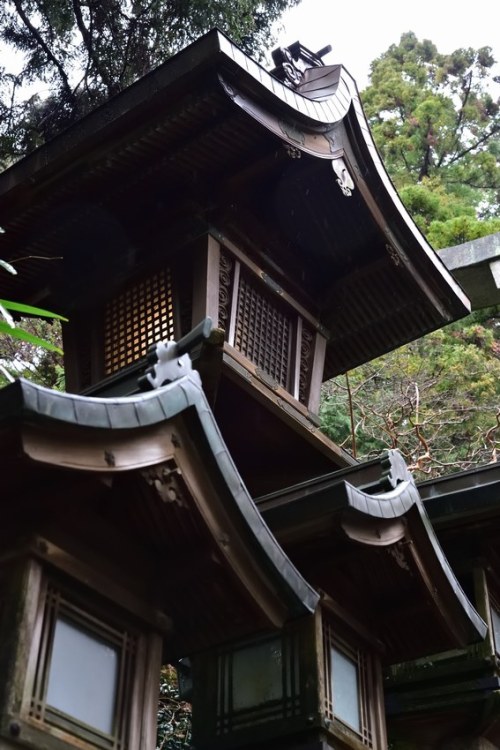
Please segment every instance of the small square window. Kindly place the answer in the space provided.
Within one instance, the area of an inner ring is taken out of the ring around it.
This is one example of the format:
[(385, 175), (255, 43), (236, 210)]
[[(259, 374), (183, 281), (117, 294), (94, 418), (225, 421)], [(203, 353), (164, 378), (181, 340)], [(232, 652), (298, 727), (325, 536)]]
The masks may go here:
[(217, 734), (223, 734), (265, 722), (298, 715), (300, 711), (300, 681), (297, 636), (291, 633), (242, 645), (230, 651), (221, 653), (218, 660), (218, 689)]
[(333, 701), (334, 716), (351, 727), (357, 732), (361, 733), (360, 690), (360, 679), (358, 663), (348, 656), (336, 646), (332, 646), (330, 652), (330, 671), (331, 694)]
[(372, 713), (369, 703), (370, 698), (368, 686), (370, 684), (371, 660), (366, 650), (355, 645), (338, 634), (336, 629), (329, 620), (323, 619), (323, 628), (324, 677), (325, 691), (325, 714), (328, 719), (340, 722), (368, 747), (373, 747)]
[(281, 700), (283, 695), (282, 674), (282, 650), (280, 640), (276, 639), (255, 645), (233, 652), (233, 673), (232, 677), (233, 693), (233, 710), (238, 710), (258, 706), (276, 700)]
[(85, 627), (66, 618), (58, 617), (55, 624), (47, 683), (46, 700), (47, 707), (54, 709), (107, 734), (113, 734), (119, 663), (119, 648)]
[(39, 654), (31, 702), (30, 717), (100, 747), (120, 750), (125, 747), (127, 738), (127, 695), (130, 691), (134, 674), (136, 639), (134, 634), (113, 626), (65, 597), (57, 588), (49, 586), (46, 594)]

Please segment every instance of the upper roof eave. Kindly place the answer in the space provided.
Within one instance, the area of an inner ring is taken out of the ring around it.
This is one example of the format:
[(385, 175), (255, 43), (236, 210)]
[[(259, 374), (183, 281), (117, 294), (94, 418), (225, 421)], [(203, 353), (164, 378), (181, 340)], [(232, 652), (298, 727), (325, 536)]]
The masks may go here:
[[(462, 316), (471, 311), (471, 304), (467, 295), (438, 254), (433, 249), (408, 213), (383, 163), (370, 130), (363, 108), (360, 95), (355, 81), (346, 70), (345, 74), (352, 96), (352, 104), (347, 117), (358, 133), (358, 139), (361, 143), (388, 198), (396, 209), (402, 223), (403, 230), (418, 246), (421, 251), (425, 266), (438, 273), (453, 294), (456, 298), (455, 305), (458, 311), (462, 306)], [(399, 255), (403, 263), (407, 263), (406, 253), (395, 233), (386, 226), (387, 238)]]
[(257, 87), (261, 96), (270, 97), (280, 106), (309, 121), (312, 127), (332, 125), (344, 116), (350, 103), (347, 81), (352, 80), (347, 72), (342, 72), (343, 84), (342, 105), (325, 102), (315, 102), (295, 92), (275, 77), (247, 55), (219, 30), (214, 29), (186, 47), (164, 63), (106, 102), (0, 174), (0, 199), (25, 181), (37, 179), (48, 171), (55, 172), (85, 143), (88, 148), (93, 142), (98, 142), (130, 117), (139, 108), (154, 109), (154, 105), (171, 90), (202, 75), (211, 68), (217, 71), (228, 71), (253, 88)]
[[(469, 301), (459, 285), (433, 251), (406, 212), (383, 166), (370, 133), (354, 80), (342, 66), (333, 66), (338, 74), (338, 85), (330, 99), (317, 101), (302, 95), (274, 77), (244, 53), (219, 31), (213, 30), (0, 175), (0, 223), (8, 228), (0, 241), (0, 249), (7, 260), (17, 252), (17, 231), (22, 233), (34, 216), (45, 215), (43, 207), (56, 186), (66, 187), (65, 182), (80, 184), (81, 175), (91, 168), (94, 160), (105, 160), (115, 144), (125, 137), (132, 141), (176, 96), (203, 84), (209, 71), (214, 81), (233, 84), (237, 93), (233, 98), (227, 89), (228, 113), (231, 109), (230, 98), (258, 123), (262, 133), (267, 131), (274, 144), (276, 138), (323, 161), (344, 159), (355, 183), (374, 220), (381, 248), (386, 244), (388, 255), (383, 262), (388, 266), (397, 265), (404, 281), (413, 286), (415, 299), (422, 300), (422, 315), (405, 340), (402, 324), (391, 319), (380, 321), (388, 332), (374, 350), (365, 349), (371, 323), (363, 318), (361, 326), (355, 327), (352, 348), (342, 341), (339, 332), (345, 331), (352, 337), (351, 327), (343, 327), (335, 302), (335, 288), (332, 293), (332, 304), (324, 300), (325, 318), (335, 332), (335, 346), (328, 347), (341, 371), (360, 364), (368, 351), (371, 358), (466, 314), (470, 309)], [(34, 281), (26, 274), (27, 299), (34, 303)], [(348, 137), (330, 138), (331, 133), (340, 127), (350, 132)], [(306, 134), (303, 143), (294, 140), (295, 128)], [(332, 169), (331, 181), (336, 182)], [(350, 349), (359, 353), (355, 358)], [(318, 172), (316, 160), (314, 174)]]

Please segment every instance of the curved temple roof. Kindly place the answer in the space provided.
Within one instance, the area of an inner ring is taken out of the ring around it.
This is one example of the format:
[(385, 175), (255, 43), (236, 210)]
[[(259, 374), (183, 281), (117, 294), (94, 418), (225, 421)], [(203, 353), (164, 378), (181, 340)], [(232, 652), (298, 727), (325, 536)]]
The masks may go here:
[(468, 312), (468, 299), (411, 221), (385, 172), (375, 148), (353, 79), (341, 65), (309, 69), (295, 90), (264, 70), (219, 32), (214, 30), (0, 176), (0, 223), (6, 231), (0, 238), (0, 257), (13, 261), (20, 256), (64, 257), (68, 270), (34, 259), (23, 262), (23, 281), (16, 284), (17, 297), (36, 298), (44, 283), (45, 304), (69, 313), (76, 298), (85, 299), (91, 272), (99, 278), (115, 243), (116, 263), (121, 271), (132, 254), (140, 261), (146, 247), (165, 247), (165, 226), (174, 226), (183, 216), (193, 233), (197, 223), (250, 249), (277, 284), (291, 279), (320, 322), (329, 341), (325, 377), (342, 372)]
[[(396, 662), (468, 644), (484, 638), (487, 627), (462, 590), (440, 546), (426, 513), (417, 488), (409, 472), (402, 470), (402, 457), (392, 450), (381, 462), (381, 477), (378, 483), (374, 481), (375, 462), (343, 470), (259, 499), (257, 505), (284, 548), (308, 579), (338, 601), (339, 594), (374, 623), (373, 633), (385, 644), (387, 661)], [(321, 567), (314, 562), (321, 559)]]
[[(280, 626), (285, 620), (313, 612), (319, 597), (295, 569), (267, 527), (248, 494), (229, 455), (203, 393), (198, 375), (194, 370), (169, 385), (142, 395), (113, 399), (88, 398), (55, 392), (21, 380), (0, 390), (0, 436), (4, 502), (15, 492), (21, 506), (23, 496), (37, 495), (37, 510), (45, 500), (42, 487), (48, 487), (46, 499), (49, 503), (57, 479), (61, 484), (61, 493), (71, 501), (73, 489), (83, 484), (82, 475), (116, 483), (116, 498), (110, 497), (118, 525), (128, 516), (128, 527), (164, 560), (165, 569), (157, 572), (159, 592), (165, 588), (167, 614), (172, 616), (175, 630), (170, 647), (177, 656), (258, 629)], [(176, 586), (179, 575), (190, 597), (168, 597), (168, 591)], [(3, 506), (4, 529), (16, 511), (16, 504)], [(65, 503), (65, 513), (71, 513), (71, 504)], [(30, 518), (24, 515), (24, 527), (29, 526)]]

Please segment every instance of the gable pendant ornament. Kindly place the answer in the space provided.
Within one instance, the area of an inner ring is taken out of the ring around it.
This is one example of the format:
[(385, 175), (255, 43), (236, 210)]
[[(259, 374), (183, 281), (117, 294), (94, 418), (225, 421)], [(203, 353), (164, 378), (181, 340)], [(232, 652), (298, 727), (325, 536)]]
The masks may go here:
[(336, 181), (344, 195), (350, 197), (355, 186), (354, 182), (342, 157), (332, 160), (332, 167), (337, 177)]

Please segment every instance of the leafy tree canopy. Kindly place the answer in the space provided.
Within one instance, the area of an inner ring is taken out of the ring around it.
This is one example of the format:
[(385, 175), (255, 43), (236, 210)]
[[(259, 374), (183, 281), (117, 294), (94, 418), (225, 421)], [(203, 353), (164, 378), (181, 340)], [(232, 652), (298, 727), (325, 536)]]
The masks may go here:
[(362, 459), (372, 457), (389, 448), (399, 448), (419, 479), (427, 475), (438, 475), (498, 460), (500, 447), (500, 309), (491, 309), (470, 315), (466, 324), (459, 322), (438, 331), (354, 370), (347, 378), (339, 377), (326, 384), (321, 409), (323, 428), (331, 438)]
[[(492, 71), (494, 62), (490, 48), (457, 50), (448, 56), (439, 53), (432, 41), (420, 41), (410, 31), (372, 63), (370, 84), (362, 96), (373, 133), (387, 169), (414, 220), (435, 248), (449, 247), (500, 231), (498, 212), (500, 197), (500, 107), (492, 92), (500, 90)], [(321, 409), (323, 430), (359, 458), (371, 457), (388, 448), (399, 448), (418, 477), (437, 475), (500, 459), (500, 309), (475, 312), (469, 318), (411, 343), (326, 384)]]
[[(181, 2), (170, 0), (5, 0), (0, 5), (0, 39), (23, 56), (24, 63), (20, 72), (15, 75), (4, 70), (1, 77), (0, 106), (0, 120), (4, 123), (1, 130), (0, 157), (20, 156), (50, 137), (82, 115), (123, 89), (209, 29), (218, 27), (248, 51), (258, 55), (270, 44), (270, 28), (285, 9), (299, 0), (226, 0), (185, 0)], [(23, 84), (40, 83), (51, 95), (42, 101), (36, 97), (27, 102), (21, 101)]]
[(14, 331), (22, 334), (16, 339), (11, 332), (0, 332), (0, 387), (7, 384), (17, 377), (24, 377), (43, 386), (60, 390), (64, 390), (64, 371), (61, 348), (62, 344), (61, 324), (56, 320), (49, 322), (41, 318), (24, 318)]
[[(499, 78), (492, 75), (495, 62), (490, 47), (458, 49), (450, 54), (441, 54), (430, 40), (419, 41), (413, 32), (409, 32), (372, 63), (370, 82), (362, 97), (373, 134), (387, 168), (408, 207), (422, 230), (429, 230), (432, 222), (445, 222), (464, 216), (481, 218), (494, 217), (498, 206), (500, 191), (500, 121)], [(440, 242), (442, 229), (436, 228), (436, 239)]]

